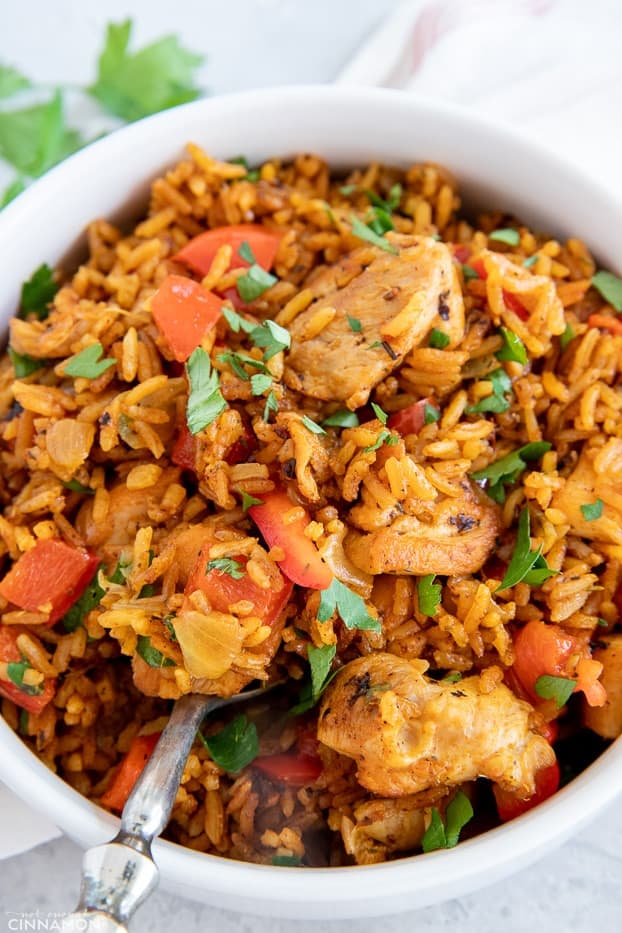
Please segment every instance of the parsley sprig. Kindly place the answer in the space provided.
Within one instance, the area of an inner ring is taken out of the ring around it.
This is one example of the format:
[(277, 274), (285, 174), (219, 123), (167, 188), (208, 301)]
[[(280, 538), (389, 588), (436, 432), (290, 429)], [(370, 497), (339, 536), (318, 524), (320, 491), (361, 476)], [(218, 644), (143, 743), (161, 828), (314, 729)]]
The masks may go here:
[(486, 467), (472, 474), (472, 478), (477, 482), (488, 481), (487, 494), (501, 505), (505, 500), (505, 491), (504, 486), (515, 482), (527, 466), (527, 461), (539, 459), (545, 453), (551, 449), (551, 444), (547, 442), (532, 442), (516, 450)]
[(330, 586), (320, 592), (320, 603), (317, 616), (319, 622), (328, 621), (337, 611), (347, 629), (369, 630), (379, 632), (381, 631), (380, 623), (369, 614), (363, 599), (334, 577)]
[(422, 842), (422, 848), (425, 853), (444, 848), (452, 848), (457, 845), (462, 828), (472, 819), (474, 814), (472, 806), (468, 798), (463, 791), (459, 790), (447, 807), (445, 825), (437, 808), (432, 807), (431, 816), (431, 821), (424, 835)]
[(510, 563), (498, 588), (497, 592), (510, 588), (522, 581), (533, 586), (539, 586), (547, 579), (557, 574), (556, 570), (551, 570), (542, 554), (542, 544), (535, 551), (531, 551), (530, 530), (530, 515), (529, 510), (526, 506), (520, 514), (515, 548)]
[(482, 399), (474, 405), (467, 408), (466, 412), (470, 414), (490, 412), (495, 413), (501, 413), (509, 409), (510, 405), (510, 401), (506, 396), (512, 392), (512, 384), (504, 369), (500, 367), (494, 370), (485, 377), (485, 380), (491, 383), (492, 389), (492, 393)]
[(83, 350), (71, 358), (64, 367), (64, 374), (74, 377), (81, 377), (91, 379), (96, 379), (112, 366), (116, 366), (116, 359), (112, 358), (102, 358), (104, 350), (101, 343), (97, 342), (88, 346)]
[(551, 675), (545, 675), (538, 677), (535, 683), (535, 691), (542, 699), (554, 699), (559, 709), (567, 703), (577, 684), (577, 680)]
[(326, 644), (319, 647), (309, 644), (307, 650), (308, 659), (310, 668), (310, 678), (301, 691), (299, 701), (290, 711), (290, 715), (299, 715), (315, 706), (323, 693), (338, 671), (331, 671), (332, 663), (336, 654), (336, 645), (330, 645)]
[(222, 574), (226, 574), (235, 580), (243, 579), (245, 573), (243, 565), (237, 560), (230, 558), (217, 558), (209, 561), (206, 566), (206, 574), (212, 571), (216, 571)]
[(204, 737), (200, 729), (197, 734), (200, 740), (209, 752), (213, 760), (217, 764), (225, 771), (231, 773), (237, 773), (249, 764), (257, 757), (259, 750), (259, 745), (256, 727), (253, 722), (249, 722), (244, 714), (240, 714), (219, 732), (209, 737)]
[(209, 356), (201, 347), (197, 347), (191, 355), (186, 364), (190, 389), (187, 405), (187, 423), (190, 433), (194, 435), (198, 433), (211, 423), (226, 409), (227, 405), (221, 392), (217, 373), (211, 367)]

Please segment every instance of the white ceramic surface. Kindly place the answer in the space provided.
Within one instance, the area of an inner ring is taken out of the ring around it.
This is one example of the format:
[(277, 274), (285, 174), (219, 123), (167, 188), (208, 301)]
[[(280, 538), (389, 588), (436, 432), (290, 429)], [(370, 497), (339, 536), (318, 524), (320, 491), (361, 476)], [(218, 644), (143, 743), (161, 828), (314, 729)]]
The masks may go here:
[[(86, 149), (50, 173), (0, 214), (0, 250), (7, 273), (0, 282), (0, 315), (5, 322), (15, 308), (20, 284), (40, 262), (56, 263), (76, 241), (87, 222), (95, 216), (112, 216), (144, 196), (146, 182), (179, 156), (186, 139), (194, 139), (222, 158), (243, 153), (253, 162), (275, 153), (284, 155), (306, 150), (318, 152), (336, 166), (359, 164), (373, 158), (404, 165), (416, 159), (432, 159), (454, 170), (470, 203), (516, 211), (530, 223), (563, 234), (580, 233), (606, 265), (616, 270), (615, 239), (610, 235), (622, 225), (622, 206), (611, 201), (608, 194), (551, 155), (503, 131), (447, 108), (415, 101), (397, 93), (368, 90), (317, 88), (288, 88), (213, 99), (173, 110), (134, 125)], [(233, 862), (160, 843), (154, 850), (167, 888), (213, 904), (271, 916), (312, 917), (366, 917), (423, 906), (493, 882), (537, 858), (586, 823), (617, 794), (622, 784), (622, 743), (618, 742), (580, 777), (544, 805), (512, 823), (460, 845), (456, 849), (377, 866), (324, 870), (279, 869)], [(0, 778), (84, 846), (109, 838), (117, 822), (71, 790), (41, 764), (4, 723), (0, 721)]]

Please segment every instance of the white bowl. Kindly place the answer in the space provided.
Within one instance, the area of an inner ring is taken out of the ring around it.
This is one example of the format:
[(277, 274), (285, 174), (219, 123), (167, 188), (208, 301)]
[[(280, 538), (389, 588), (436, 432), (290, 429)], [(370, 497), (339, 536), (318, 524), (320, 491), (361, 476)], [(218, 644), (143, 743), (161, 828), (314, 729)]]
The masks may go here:
[[(404, 166), (416, 160), (435, 160), (455, 172), (468, 203), (515, 212), (532, 225), (562, 235), (577, 235), (586, 240), (604, 266), (619, 272), (615, 231), (622, 229), (622, 205), (558, 158), (506, 131), (454, 109), (413, 99), (398, 92), (351, 88), (302, 87), (244, 93), (190, 104), (134, 124), (86, 148), (49, 173), (0, 214), (0, 253), (5, 271), (0, 281), (0, 316), (4, 325), (16, 309), (21, 284), (41, 262), (57, 263), (79, 239), (87, 223), (95, 217), (112, 217), (144, 201), (149, 181), (181, 157), (185, 141), (197, 141), (218, 157), (246, 156), (251, 164), (273, 155), (290, 155), (304, 150), (318, 153), (336, 167), (361, 165), (372, 159)], [(533, 861), (577, 831), (617, 795), (622, 787), (622, 741), (616, 743), (579, 777), (544, 804), (516, 820), (448, 850), (373, 866), (307, 870), (253, 865), (195, 852), (167, 842), (156, 843), (154, 851), (165, 888), (214, 905), (263, 915), (308, 918), (370, 917), (425, 906), (490, 884)], [(115, 833), (118, 821), (74, 791), (49, 771), (0, 719), (0, 776), (16, 793), (85, 847), (107, 840)]]

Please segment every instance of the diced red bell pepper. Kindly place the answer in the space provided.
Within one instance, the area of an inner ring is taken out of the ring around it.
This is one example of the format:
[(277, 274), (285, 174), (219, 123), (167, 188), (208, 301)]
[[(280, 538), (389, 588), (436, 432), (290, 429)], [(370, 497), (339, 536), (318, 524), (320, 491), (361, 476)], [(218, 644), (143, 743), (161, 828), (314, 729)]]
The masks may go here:
[(209, 291), (190, 278), (178, 275), (168, 275), (151, 300), (153, 318), (161, 334), (168, 344), (176, 360), (184, 363), (201, 342), (206, 333), (213, 328), (221, 316), (222, 298)]
[(239, 224), (209, 230), (193, 238), (181, 249), (174, 259), (184, 263), (197, 273), (204, 275), (208, 273), (218, 250), (223, 245), (231, 245), (232, 249), (231, 269), (247, 267), (251, 264), (238, 253), (243, 243), (247, 243), (258, 265), (267, 271), (272, 267), (281, 240), (281, 236), (258, 224)]
[(110, 785), (100, 799), (100, 803), (110, 809), (121, 812), (131, 792), (156, 745), (161, 733), (157, 732), (148, 735), (137, 736), (133, 739), (129, 750), (123, 759), (114, 775)]
[[(535, 684), (540, 676), (547, 675), (566, 677), (578, 680), (574, 692), (583, 691), (589, 705), (602, 706), (606, 699), (606, 691), (598, 679), (603, 666), (592, 660), (589, 645), (586, 641), (569, 634), (556, 625), (534, 620), (520, 629), (514, 638), (515, 661), (512, 669), (533, 703), (541, 702), (541, 697), (536, 693)], [(581, 659), (569, 671), (568, 666), (572, 658), (577, 656)]]
[[(0, 694), (28, 712), (39, 715), (52, 699), (55, 692), (56, 682), (55, 678), (45, 678), (39, 688), (33, 688), (40, 692), (29, 693), (27, 688), (21, 688), (16, 684), (9, 681), (0, 680)], [(23, 659), (17, 643), (17, 637), (21, 633), (12, 626), (0, 625), (0, 661), (7, 663), (19, 662)]]
[(250, 303), (244, 302), (239, 293), (236, 287), (230, 287), (222, 292), (222, 297), (223, 301), (228, 301), (238, 312), (248, 308)]
[(471, 253), (471, 249), (468, 245), (460, 244), (453, 244), (453, 254), (459, 263), (463, 264), (467, 263)]
[(404, 437), (410, 434), (417, 434), (425, 424), (425, 409), (427, 404), (430, 404), (430, 399), (426, 398), (418, 401), (405, 408), (390, 415), (387, 422), (387, 427), (398, 432)]
[[(276, 621), (288, 603), (293, 589), (292, 582), (283, 578), (283, 586), (278, 591), (272, 588), (264, 589), (258, 586), (245, 571), (238, 580), (225, 572), (215, 569), (207, 570), (209, 548), (214, 543), (210, 541), (205, 544), (199, 553), (188, 579), (185, 590), (186, 596), (198, 590), (204, 593), (213, 609), (218, 612), (229, 613), (230, 606), (241, 601), (247, 601), (253, 604), (252, 614), (261, 618), (264, 624), (271, 625)], [(241, 573), (245, 569), (247, 561), (245, 557), (239, 556), (234, 559), (241, 565)]]
[(171, 461), (177, 466), (183, 469), (195, 471), (195, 465), (196, 440), (189, 430), (186, 423), (179, 425), (177, 436), (171, 451)]
[(539, 731), (542, 736), (549, 744), (553, 745), (558, 738), (559, 730), (558, 720), (552, 719), (544, 724), (544, 725)]
[(535, 775), (536, 790), (533, 796), (524, 800), (519, 798), (514, 794), (496, 785), (493, 788), (499, 818), (504, 822), (511, 820), (528, 811), (550, 797), (558, 790), (560, 781), (560, 771), (557, 760), (551, 765), (541, 769)]
[(297, 752), (258, 757), (254, 760), (253, 766), (274, 779), (293, 786), (303, 786), (314, 783), (323, 771), (323, 763), (317, 755), (310, 755), (305, 753)]
[(250, 456), (258, 447), (258, 442), (247, 417), (243, 414), (243, 426), (244, 432), (240, 438), (232, 445), (225, 459), (228, 465), (233, 465), (246, 462)]
[(262, 504), (251, 506), (248, 511), (269, 547), (280, 547), (286, 555), (278, 563), (284, 574), (292, 581), (302, 586), (317, 589), (326, 589), (332, 583), (333, 575), (328, 565), (324, 563), (315, 545), (304, 533), (311, 520), (305, 509), (302, 516), (293, 522), (287, 522), (287, 514), (296, 507), (283, 488), (261, 494)]
[(478, 258), (469, 261), (469, 264), (473, 270), (477, 273), (478, 277), (482, 280), (486, 280), (488, 275), (485, 266), (483, 258)]
[(94, 576), (100, 562), (98, 557), (57, 539), (37, 540), (34, 547), (23, 553), (0, 583), (0, 594), (11, 603), (25, 610), (50, 612), (48, 621), (50, 625), (60, 619), (81, 595)]
[(529, 316), (529, 312), (523, 305), (518, 297), (504, 288), (502, 291), (504, 302), (507, 308), (518, 316), (523, 322), (528, 320)]
[(616, 335), (622, 335), (622, 320), (603, 314), (595, 313), (588, 316), (588, 326), (607, 330)]

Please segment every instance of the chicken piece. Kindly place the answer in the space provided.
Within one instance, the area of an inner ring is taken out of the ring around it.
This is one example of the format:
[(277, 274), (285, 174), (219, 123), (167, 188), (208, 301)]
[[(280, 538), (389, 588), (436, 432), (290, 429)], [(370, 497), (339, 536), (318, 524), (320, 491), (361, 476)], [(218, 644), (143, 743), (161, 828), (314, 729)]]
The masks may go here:
[(342, 815), (340, 828), (346, 852), (354, 857), (357, 864), (372, 864), (384, 861), (393, 853), (411, 851), (420, 845), (426, 828), (425, 809), (430, 803), (430, 793), (397, 799), (383, 798), (363, 801), (353, 807), (352, 819), (346, 815)]
[(604, 738), (609, 739), (615, 739), (622, 734), (622, 634), (614, 634), (598, 638), (605, 646), (593, 649), (592, 657), (603, 665), (600, 681), (607, 694), (604, 705), (597, 707), (584, 703), (583, 714), (583, 720), (585, 725)]
[[(465, 478), (461, 484), (463, 494), (459, 497), (438, 495), (435, 499), (423, 505), (406, 501), (388, 526), (378, 528), (375, 513), (378, 509), (368, 502), (363, 491), (363, 503), (351, 509), (350, 522), (368, 533), (352, 529), (344, 541), (345, 552), (355, 566), (369, 574), (393, 573), (458, 575), (478, 572), (491, 553), (500, 527), (499, 508), (469, 480)], [(409, 507), (416, 510), (416, 514), (406, 514)]]
[(149, 522), (149, 509), (155, 504), (160, 502), (169, 486), (179, 481), (180, 470), (176, 468), (164, 469), (156, 484), (144, 490), (128, 489), (124, 481), (112, 487), (109, 492), (108, 510), (105, 517), (97, 522), (93, 520), (93, 500), (91, 499), (82, 506), (76, 518), (76, 528), (88, 547), (96, 549), (105, 556), (114, 555), (122, 548), (133, 543), (135, 538), (137, 529)]
[[(389, 236), (391, 244), (400, 250), (397, 256), (378, 249), (376, 258), (344, 287), (326, 291), (305, 311), (297, 316), (290, 326), (292, 342), (285, 369), (285, 381), (292, 388), (314, 398), (344, 402), (352, 410), (366, 403), (373, 388), (402, 363), (406, 354), (421, 342), (436, 324), (450, 336), (450, 345), (455, 345), (464, 334), (464, 305), (456, 268), (447, 245), (429, 238), (393, 234)], [(314, 325), (317, 314), (325, 309), (335, 309), (335, 316), (316, 334)], [(360, 322), (354, 331), (348, 319)]]
[(456, 683), (437, 682), (422, 674), (417, 663), (388, 654), (378, 653), (352, 661), (342, 669), (324, 695), (319, 713), (318, 740), (340, 753), (356, 760), (358, 782), (375, 794), (391, 797), (417, 793), (438, 785), (457, 785), (483, 776), (524, 799), (535, 793), (534, 775), (541, 768), (554, 763), (555, 756), (548, 742), (530, 729), (529, 719), (532, 707), (490, 676), (469, 676)]
[[(622, 544), (622, 496), (619, 476), (613, 475), (611, 469), (607, 468), (606, 472), (598, 473), (593, 463), (596, 457), (607, 457), (609, 445), (622, 448), (622, 440), (613, 437), (603, 448), (584, 448), (572, 473), (568, 476), (560, 489), (554, 493), (550, 507), (561, 511), (567, 518), (573, 533), (589, 539), (618, 545)], [(600, 517), (587, 521), (581, 510), (581, 506), (595, 504), (599, 498), (605, 505)]]

